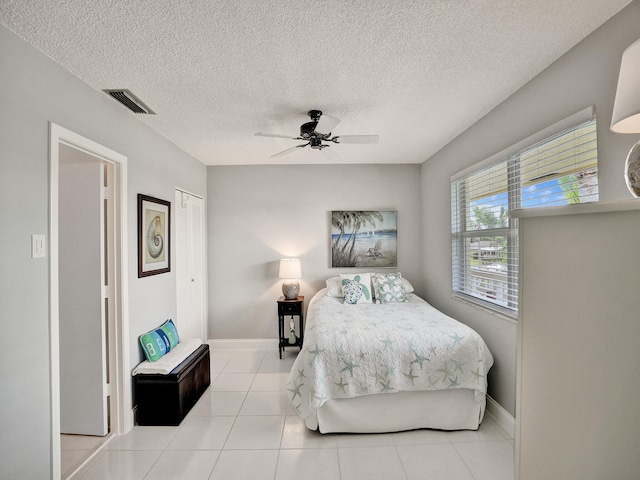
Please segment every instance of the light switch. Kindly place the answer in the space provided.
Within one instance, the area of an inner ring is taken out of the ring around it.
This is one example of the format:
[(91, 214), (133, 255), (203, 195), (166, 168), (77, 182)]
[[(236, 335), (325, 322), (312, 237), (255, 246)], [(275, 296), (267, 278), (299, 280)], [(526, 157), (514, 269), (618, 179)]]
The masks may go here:
[(41, 235), (33, 234), (32, 237), (32, 258), (45, 258), (46, 254), (46, 239), (45, 235)]

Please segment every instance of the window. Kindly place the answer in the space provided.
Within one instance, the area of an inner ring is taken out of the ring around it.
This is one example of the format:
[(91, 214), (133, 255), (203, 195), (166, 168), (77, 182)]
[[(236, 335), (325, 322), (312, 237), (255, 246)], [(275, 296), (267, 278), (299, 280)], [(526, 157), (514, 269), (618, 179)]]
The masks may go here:
[(598, 200), (598, 181), (596, 120), (592, 113), (587, 120), (566, 128), (569, 119), (563, 122), (565, 128), (558, 130), (558, 125), (549, 128), (558, 131), (551, 136), (546, 131), (536, 135), (543, 139), (535, 142), (532, 137), (524, 148), (520, 144), (505, 152), (484, 162), (472, 171), (466, 171), (452, 178), (451, 188), (452, 200), (452, 285), (454, 294), (516, 317), (518, 306), (518, 240), (517, 219), (510, 218), (509, 212), (518, 209), (594, 202)]

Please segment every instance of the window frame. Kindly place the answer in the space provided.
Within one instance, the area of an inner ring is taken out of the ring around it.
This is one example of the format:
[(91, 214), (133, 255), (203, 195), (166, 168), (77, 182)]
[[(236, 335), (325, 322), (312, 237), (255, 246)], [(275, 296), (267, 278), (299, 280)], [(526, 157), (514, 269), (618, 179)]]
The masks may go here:
[[(515, 269), (513, 259), (518, 257), (518, 219), (509, 218), (509, 225), (505, 227), (480, 229), (467, 229), (467, 208), (468, 203), (464, 189), (464, 184), (455, 184), (463, 188), (462, 192), (456, 191), (452, 181), (452, 205), (458, 205), (457, 224), (454, 228), (452, 218), (452, 284), (453, 296), (498, 312), (509, 317), (517, 317), (518, 284), (517, 279), (518, 271), (517, 267), (519, 262), (515, 262)], [(507, 269), (506, 275), (507, 299), (515, 298), (517, 302), (507, 300), (505, 306), (456, 289), (456, 282), (462, 281), (455, 272), (464, 269), (458, 264), (468, 258), (465, 245), (465, 241), (479, 237), (489, 237), (493, 238), (506, 237)], [(508, 182), (507, 198), (510, 212), (513, 203), (519, 197), (508, 191), (516, 188)], [(454, 200), (454, 196), (463, 197), (463, 201)], [(456, 250), (463, 252), (462, 256), (454, 254)], [(508, 158), (509, 163), (516, 161), (512, 158)]]
[[(471, 166), (451, 177), (451, 227), (452, 279), (451, 284), (453, 297), (507, 316), (512, 319), (517, 319), (519, 294), (519, 247), (518, 220), (512, 213), (523, 208), (521, 204), (522, 199), (521, 192), (523, 187), (520, 173), (521, 153), (536, 144), (545, 141), (567, 129), (576, 127), (590, 120), (595, 120), (595, 108), (591, 106), (548, 127), (477, 164)], [(466, 249), (465, 244), (470, 239), (480, 237), (506, 237), (506, 301), (496, 302), (470, 294), (467, 280), (473, 276), (464, 270), (471, 269), (470, 263), (471, 255)], [(506, 165), (506, 205), (508, 209), (508, 226), (496, 228), (470, 229), (467, 214), (471, 207), (463, 181), (478, 173), (503, 163)], [(463, 266), (460, 262), (469, 263), (468, 267)]]

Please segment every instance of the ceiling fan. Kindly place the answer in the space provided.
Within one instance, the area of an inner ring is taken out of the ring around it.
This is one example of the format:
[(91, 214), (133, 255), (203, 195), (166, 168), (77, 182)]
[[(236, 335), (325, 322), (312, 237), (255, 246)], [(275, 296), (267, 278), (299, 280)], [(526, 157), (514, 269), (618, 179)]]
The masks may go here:
[(308, 146), (312, 149), (321, 150), (331, 145), (322, 142), (363, 144), (373, 144), (378, 143), (379, 137), (376, 135), (346, 135), (332, 136), (332, 131), (341, 121), (337, 118), (323, 115), (321, 110), (311, 110), (307, 113), (312, 121), (301, 124), (299, 136), (295, 137), (291, 136), (276, 134), (272, 134), (257, 132), (255, 136), (283, 138), (306, 141), (306, 143), (294, 146), (271, 156), (272, 157), (279, 157), (292, 152), (299, 148), (303, 148)]

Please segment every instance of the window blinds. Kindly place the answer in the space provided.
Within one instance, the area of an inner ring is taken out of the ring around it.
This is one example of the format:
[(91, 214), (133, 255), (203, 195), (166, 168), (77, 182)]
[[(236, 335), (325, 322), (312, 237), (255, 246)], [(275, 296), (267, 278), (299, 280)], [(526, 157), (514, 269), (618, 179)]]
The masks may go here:
[(524, 208), (593, 202), (598, 200), (597, 159), (597, 145), (596, 122), (595, 118), (564, 131), (521, 152), (514, 168), (509, 171), (509, 183), (519, 182), (522, 186), (516, 191), (519, 208)]
[(591, 202), (598, 200), (597, 149), (596, 118), (590, 119), (562, 130), (531, 145), (509, 154), (498, 161), (453, 179), (451, 185), (452, 203), (452, 270), (453, 292), (503, 310), (512, 315), (517, 314), (518, 300), (518, 244), (517, 219), (509, 219), (509, 212), (517, 209)]

